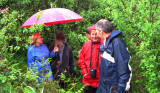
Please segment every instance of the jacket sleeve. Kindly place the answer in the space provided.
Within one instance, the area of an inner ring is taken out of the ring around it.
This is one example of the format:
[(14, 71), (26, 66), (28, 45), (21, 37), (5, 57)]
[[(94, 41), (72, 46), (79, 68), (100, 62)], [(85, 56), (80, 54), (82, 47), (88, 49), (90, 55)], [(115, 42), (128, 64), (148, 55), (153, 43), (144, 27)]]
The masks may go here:
[(74, 63), (72, 48), (71, 47), (69, 51), (70, 52), (69, 55), (70, 53), (69, 57), (69, 61), (70, 69), (70, 73), (75, 73), (74, 66), (75, 68)]
[(83, 46), (80, 53), (78, 61), (78, 65), (81, 70), (83, 75), (86, 73), (87, 73), (87, 67), (85, 63), (85, 59), (84, 50), (84, 46), (86, 45), (83, 45)]
[(29, 68), (30, 68), (34, 61), (34, 56), (32, 54), (32, 52), (31, 52), (29, 47), (28, 46), (27, 55), (28, 67)]
[(125, 44), (122, 39), (118, 38), (117, 38), (114, 43), (114, 56), (117, 69), (118, 73), (118, 80), (119, 78), (118, 82), (118, 86), (117, 93), (124, 93), (124, 92), (129, 90), (130, 86), (131, 76), (131, 68), (129, 64), (130, 55), (129, 54), (127, 49), (126, 48)]
[(56, 57), (57, 53), (56, 54), (53, 50), (54, 48), (54, 44), (51, 44), (48, 48), (48, 49), (50, 52), (49, 57), (52, 58)]
[(50, 54), (51, 55), (48, 57), (53, 58), (56, 56), (56, 53), (53, 51), (51, 51)]

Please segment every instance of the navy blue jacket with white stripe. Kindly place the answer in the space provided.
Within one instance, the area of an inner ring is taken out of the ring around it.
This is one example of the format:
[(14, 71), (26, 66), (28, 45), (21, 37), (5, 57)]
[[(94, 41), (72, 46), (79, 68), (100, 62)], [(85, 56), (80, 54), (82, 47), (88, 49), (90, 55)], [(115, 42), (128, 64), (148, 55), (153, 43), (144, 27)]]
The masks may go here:
[(131, 72), (131, 68), (129, 64), (130, 55), (129, 54), (125, 44), (123, 40), (119, 37), (121, 34), (121, 32), (114, 30), (108, 38), (103, 45), (100, 46), (101, 54), (100, 72), (100, 76), (99, 83), (97, 91), (97, 93), (110, 93), (113, 87), (118, 87), (117, 89), (117, 93), (127, 93), (130, 87), (131, 76), (132, 76)]

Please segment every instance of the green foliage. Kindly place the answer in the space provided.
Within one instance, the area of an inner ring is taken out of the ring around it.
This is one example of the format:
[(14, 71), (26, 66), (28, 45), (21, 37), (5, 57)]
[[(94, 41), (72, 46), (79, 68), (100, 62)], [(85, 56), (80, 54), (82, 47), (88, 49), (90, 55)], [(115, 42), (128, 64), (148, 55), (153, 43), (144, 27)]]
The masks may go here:
[(87, 37), (82, 36), (82, 34), (78, 34), (75, 32), (69, 32), (68, 34), (69, 42), (68, 42), (71, 46), (72, 44), (73, 54), (74, 56), (75, 54), (78, 59), (78, 52), (76, 51), (79, 51), (84, 43), (88, 40)]
[[(74, 92), (79, 93), (83, 91), (83, 89), (82, 84), (78, 81), (80, 81), (81, 74), (80, 70), (77, 65), (78, 53), (78, 52), (81, 48), (84, 42), (86, 42), (87, 38), (85, 36), (85, 31), (86, 27), (93, 25), (94, 23), (102, 17), (101, 9), (99, 9), (103, 6), (99, 4), (100, 2), (96, 0), (91, 1), (89, 0), (53, 0), (2, 0), (2, 2), (0, 2), (0, 7), (3, 9), (10, 7), (9, 8), (8, 14), (4, 12), (0, 13), (0, 49), (0, 71), (1, 69), (0, 76), (0, 91), (9, 93), (7, 92), (16, 93), (18, 92), (23, 93), (21, 92), (27, 93), (32, 92), (43, 93), (57, 93), (66, 91), (67, 92)], [(68, 78), (65, 82), (67, 82), (69, 85), (68, 89), (66, 90), (61, 89), (56, 81), (44, 82), (39, 84), (37, 80), (37, 77), (32, 75), (31, 71), (27, 71), (27, 47), (30, 41), (31, 35), (36, 32), (38, 32), (42, 35), (44, 43), (48, 46), (55, 41), (55, 35), (60, 32), (64, 32), (67, 38), (67, 43), (72, 47), (75, 61), (75, 67), (76, 75), (77, 76)], [(80, 22), (74, 22), (70, 23), (53, 25), (49, 26), (38, 25), (26, 28), (20, 26), (32, 15), (41, 10), (47, 9), (51, 7), (50, 5), (52, 5), (52, 7), (56, 7), (67, 8), (74, 11), (79, 14), (84, 18), (84, 20)], [(60, 89), (60, 92), (55, 90)], [(99, 13), (98, 17), (97, 13)], [(98, 10), (95, 9), (97, 8)], [(51, 86), (56, 86), (54, 87)]]
[(65, 72), (60, 74), (62, 75), (59, 75), (62, 80), (64, 81), (64, 86), (65, 84), (64, 88), (65, 87), (64, 89), (60, 88), (62, 89), (56, 89), (62, 93), (82, 93), (84, 88), (85, 86), (86, 88), (86, 85), (82, 86), (82, 84), (78, 81), (81, 79), (77, 78), (80, 76), (77, 77), (77, 74), (76, 76), (70, 75), (70, 76), (66, 78), (65, 74), (63, 74), (67, 71), (63, 71)]
[[(70, 92), (74, 92), (78, 93), (82, 92), (83, 88), (80, 82), (81, 71), (80, 70), (77, 63), (78, 57), (78, 52), (82, 46), (87, 40), (85, 36), (85, 29), (89, 26), (93, 25), (100, 19), (105, 18), (111, 21), (115, 28), (123, 32), (123, 37), (128, 48), (129, 48), (129, 52), (132, 57), (130, 63), (132, 67), (133, 72), (132, 85), (132, 92), (144, 92), (157, 93), (160, 89), (160, 67), (160, 42), (160, 31), (160, 13), (159, 0), (128, 0), (130, 1), (122, 0), (0, 0), (0, 6), (2, 9), (9, 8), (8, 14), (4, 12), (0, 13), (0, 71), (0, 92), (22, 92), (27, 93), (35, 91), (38, 93), (49, 93)], [(45, 82), (38, 84), (37, 79), (30, 75), (31, 72), (27, 71), (27, 56), (26, 58), (27, 51), (27, 47), (30, 40), (31, 35), (36, 32), (38, 32), (42, 35), (44, 43), (48, 46), (55, 41), (55, 35), (60, 32), (64, 32), (67, 38), (67, 43), (72, 47), (74, 56), (75, 63), (76, 77), (71, 77), (65, 80), (69, 85), (68, 90), (60, 89), (57, 82)], [(32, 15), (41, 10), (51, 8), (50, 4), (54, 8), (59, 7), (63, 8), (67, 8), (74, 11), (79, 14), (84, 18), (82, 21), (62, 24), (58, 24), (50, 26), (39, 25), (27, 28), (21, 27), (24, 22)], [(56, 91), (57, 88), (61, 91)], [(56, 87), (50, 87), (54, 85)]]

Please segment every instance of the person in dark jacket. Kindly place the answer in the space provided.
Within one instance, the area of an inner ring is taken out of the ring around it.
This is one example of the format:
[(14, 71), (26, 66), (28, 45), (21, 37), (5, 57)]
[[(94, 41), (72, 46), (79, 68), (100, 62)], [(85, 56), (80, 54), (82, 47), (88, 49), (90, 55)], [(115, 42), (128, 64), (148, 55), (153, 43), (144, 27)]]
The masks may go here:
[[(73, 74), (75, 73), (74, 68), (74, 63), (72, 49), (66, 42), (66, 40), (65, 36), (63, 32), (61, 32), (57, 34), (56, 38), (56, 42), (51, 45), (50, 45), (49, 49), (51, 53), (53, 49), (54, 50), (58, 49), (57, 53), (56, 51), (56, 55), (55, 57), (51, 59), (51, 63), (50, 63), (53, 76), (54, 81), (55, 80), (58, 80), (60, 84), (60, 85), (63, 89), (64, 85), (64, 83), (58, 75), (62, 75), (60, 74), (62, 73), (66, 75), (67, 78), (69, 74)], [(66, 73), (65, 71), (66, 69)]]
[(105, 19), (100, 19), (96, 24), (96, 29), (99, 37), (104, 41), (103, 45), (100, 46), (101, 55), (100, 72), (99, 85), (96, 93), (127, 93), (130, 88), (130, 83), (132, 75), (131, 72), (131, 67), (129, 64), (130, 56), (127, 49), (125, 44), (123, 40), (120, 38), (121, 34), (121, 32), (116, 30), (112, 30), (112, 26), (110, 22), (109, 21)]
[(101, 44), (102, 44), (102, 42), (98, 36), (97, 35), (96, 29), (96, 25), (94, 25), (90, 27), (90, 30), (91, 40), (87, 41), (83, 46), (81, 50), (81, 51), (78, 61), (78, 65), (81, 70), (83, 77), (83, 84), (86, 84), (90, 86), (87, 86), (84, 90), (85, 93), (96, 93), (97, 87), (98, 87), (99, 75), (99, 67), (101, 58), (100, 57), (100, 53), (99, 49)]

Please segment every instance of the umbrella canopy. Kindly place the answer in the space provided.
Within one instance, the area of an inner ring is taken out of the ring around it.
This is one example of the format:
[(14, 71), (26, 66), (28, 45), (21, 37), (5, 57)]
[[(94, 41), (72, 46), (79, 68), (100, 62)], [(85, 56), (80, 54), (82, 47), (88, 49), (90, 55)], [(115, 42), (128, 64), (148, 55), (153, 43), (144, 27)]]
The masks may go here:
[(81, 16), (74, 12), (68, 9), (62, 8), (51, 8), (49, 9), (43, 10), (37, 13), (36, 13), (29, 18), (22, 26), (23, 27), (29, 27), (35, 24), (43, 24), (48, 25), (57, 24), (71, 22), (84, 20), (83, 19)]

